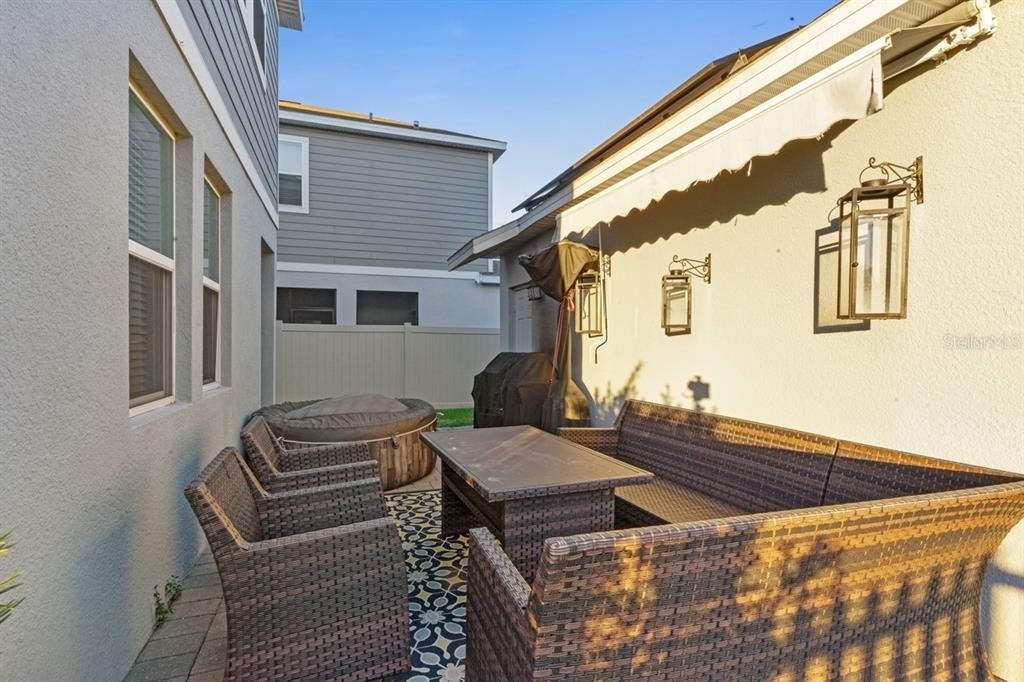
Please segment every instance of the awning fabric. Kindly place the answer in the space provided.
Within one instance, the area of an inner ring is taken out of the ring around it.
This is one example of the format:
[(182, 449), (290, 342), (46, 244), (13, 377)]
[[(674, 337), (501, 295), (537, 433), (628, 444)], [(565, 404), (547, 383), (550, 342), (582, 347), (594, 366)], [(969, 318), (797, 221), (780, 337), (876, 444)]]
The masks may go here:
[(661, 199), (669, 192), (685, 190), (695, 183), (710, 180), (723, 172), (743, 169), (754, 157), (773, 155), (792, 140), (818, 138), (839, 121), (861, 119), (881, 109), (883, 80), (881, 53), (889, 44), (887, 37), (874, 42), (739, 116), (718, 126), (706, 134), (648, 167), (561, 213), (556, 239), (575, 233), (584, 233), (601, 222), (609, 222)]

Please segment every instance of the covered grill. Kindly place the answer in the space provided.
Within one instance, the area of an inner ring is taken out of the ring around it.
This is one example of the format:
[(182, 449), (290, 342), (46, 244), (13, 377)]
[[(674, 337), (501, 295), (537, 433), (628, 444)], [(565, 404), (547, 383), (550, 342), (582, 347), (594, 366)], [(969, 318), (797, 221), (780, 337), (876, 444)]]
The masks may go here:
[(543, 404), (548, 392), (548, 382), (552, 369), (549, 358), (543, 353), (522, 353), (505, 352), (497, 354), (475, 378), (472, 393), (474, 401), (474, 428), (522, 425), (541, 426)]

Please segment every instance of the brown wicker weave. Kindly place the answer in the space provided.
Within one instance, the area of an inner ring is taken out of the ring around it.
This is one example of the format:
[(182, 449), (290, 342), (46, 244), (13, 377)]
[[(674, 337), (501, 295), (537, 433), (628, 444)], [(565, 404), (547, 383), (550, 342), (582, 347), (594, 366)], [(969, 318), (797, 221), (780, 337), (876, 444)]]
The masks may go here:
[(836, 451), (837, 439), (749, 421), (634, 400), (625, 402), (615, 427), (606, 429), (560, 429), (562, 436), (658, 474), (658, 482), (619, 492), (616, 502), (616, 527), (623, 528), (669, 522), (678, 523), (730, 515), (816, 506), (821, 503), (830, 466)]
[(225, 448), (184, 491), (204, 531), (215, 558), (222, 583), (228, 618), (228, 638), (224, 680), (370, 680), (406, 672), (409, 668), (409, 641), (405, 563), (396, 524), (387, 516), (379, 481), (369, 479), (281, 494), (266, 494), (234, 448)]
[(256, 415), (241, 430), (241, 439), (246, 449), (246, 458), (260, 482), (267, 490), (273, 493), (347, 482), (367, 478), (379, 478), (377, 462), (371, 458), (368, 446), (361, 442), (339, 443), (292, 450), (283, 449), (264, 418)]
[(832, 504), (931, 493), (1001, 484), (1020, 480), (1021, 475), (855, 443), (840, 440), (835, 461), (830, 473), (824, 504)]
[(897, 680), (922, 679), (993, 680), (983, 649), (978, 609), (986, 566), (1000, 542), (1024, 514), (1024, 481), (893, 499), (549, 539), (531, 590), (486, 528), (471, 530), (468, 599), (467, 679), (475, 682), (533, 680)]
[(522, 575), (531, 580), (541, 554), (544, 541), (549, 537), (612, 529), (615, 524), (615, 498), (613, 490), (651, 481), (651, 473), (582, 447), (530, 426), (515, 426), (424, 434), (420, 437), (442, 459), (442, 534), (463, 534), (473, 527), (485, 525), (501, 540), (504, 550)]
[[(662, 518), (695, 522), (548, 540), (529, 598), (522, 578), (508, 574), (511, 565), (484, 528), (471, 532), (468, 675), (479, 680), (562, 679), (756, 680), (767, 679), (936, 679), (993, 680), (983, 650), (978, 612), (987, 563), (1006, 534), (1024, 515), (1024, 482), (1022, 476), (723, 417), (629, 400), (613, 429), (563, 429), (561, 435), (659, 473), (657, 482), (617, 492), (616, 513), (619, 527), (655, 524)], [(764, 513), (715, 519), (708, 517), (723, 505)]]

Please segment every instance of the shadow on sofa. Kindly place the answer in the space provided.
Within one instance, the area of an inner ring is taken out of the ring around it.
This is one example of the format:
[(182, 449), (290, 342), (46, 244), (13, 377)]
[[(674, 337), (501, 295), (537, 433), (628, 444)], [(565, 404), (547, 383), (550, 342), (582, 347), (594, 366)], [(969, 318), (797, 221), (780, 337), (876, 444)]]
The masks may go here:
[[(580, 679), (927, 679), (943, 675), (965, 680), (992, 680), (981, 640), (979, 616), (981, 590), (988, 562), (1006, 534), (1024, 515), (1024, 481), (1021, 476), (675, 408), (629, 400), (614, 429), (566, 429), (564, 435), (657, 473), (661, 483), (656, 495), (626, 499), (616, 524), (627, 526), (639, 516), (657, 524), (547, 540), (532, 587), (523, 580), (486, 529), (471, 532), (467, 676), (475, 680), (515, 680), (539, 677)], [(674, 506), (664, 500), (675, 491), (698, 501)], [(709, 516), (715, 506), (733, 508), (734, 514)]]

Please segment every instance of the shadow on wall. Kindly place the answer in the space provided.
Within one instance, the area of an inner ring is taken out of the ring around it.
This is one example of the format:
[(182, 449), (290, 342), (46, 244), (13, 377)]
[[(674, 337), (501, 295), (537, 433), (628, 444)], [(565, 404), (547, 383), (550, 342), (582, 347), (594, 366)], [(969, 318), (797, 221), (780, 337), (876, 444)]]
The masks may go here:
[(609, 380), (604, 388), (596, 387), (591, 395), (589, 388), (580, 382), (582, 390), (590, 401), (592, 408), (591, 418), (594, 425), (614, 423), (622, 407), (626, 400), (638, 398), (638, 393), (636, 385), (638, 377), (643, 368), (643, 362), (637, 362), (630, 372), (622, 386), (617, 390), (613, 389)]
[(705, 403), (711, 396), (710, 384), (704, 381), (701, 375), (696, 375), (686, 384), (687, 394), (682, 396), (682, 400), (676, 400), (671, 385), (667, 383), (659, 396), (659, 403), (675, 407), (683, 407), (698, 413), (710, 412), (717, 413), (717, 409)]
[[(1013, 598), (1008, 596), (1006, 592), (1012, 592), (1024, 597), (1024, 575), (1009, 572), (995, 565), (989, 565), (981, 593), (981, 612), (987, 616), (987, 622), (983, 623), (983, 628), (986, 633), (991, 633), (1000, 629), (999, 616), (999, 610), (993, 607), (993, 600), (996, 592), (1002, 592), (1007, 603), (1013, 603)], [(1004, 625), (1003, 630), (1007, 629)]]
[[(586, 386), (581, 387), (590, 402), (592, 423), (598, 425), (615, 423), (624, 403), (628, 400), (641, 398), (637, 386), (637, 380), (644, 366), (643, 362), (637, 362), (619, 389), (613, 389), (610, 380), (604, 388), (596, 387), (592, 394)], [(711, 399), (711, 385), (703, 379), (701, 375), (695, 375), (687, 384), (686, 393), (677, 400), (671, 385), (667, 383), (658, 398), (658, 402), (664, 405), (687, 408), (698, 413), (710, 412), (715, 414), (718, 410), (704, 402)]]
[(838, 318), (837, 311), (839, 244), (839, 224), (837, 218), (827, 227), (823, 227), (815, 232), (813, 322), (813, 334), (820, 334), (871, 330), (870, 320), (843, 320)]

